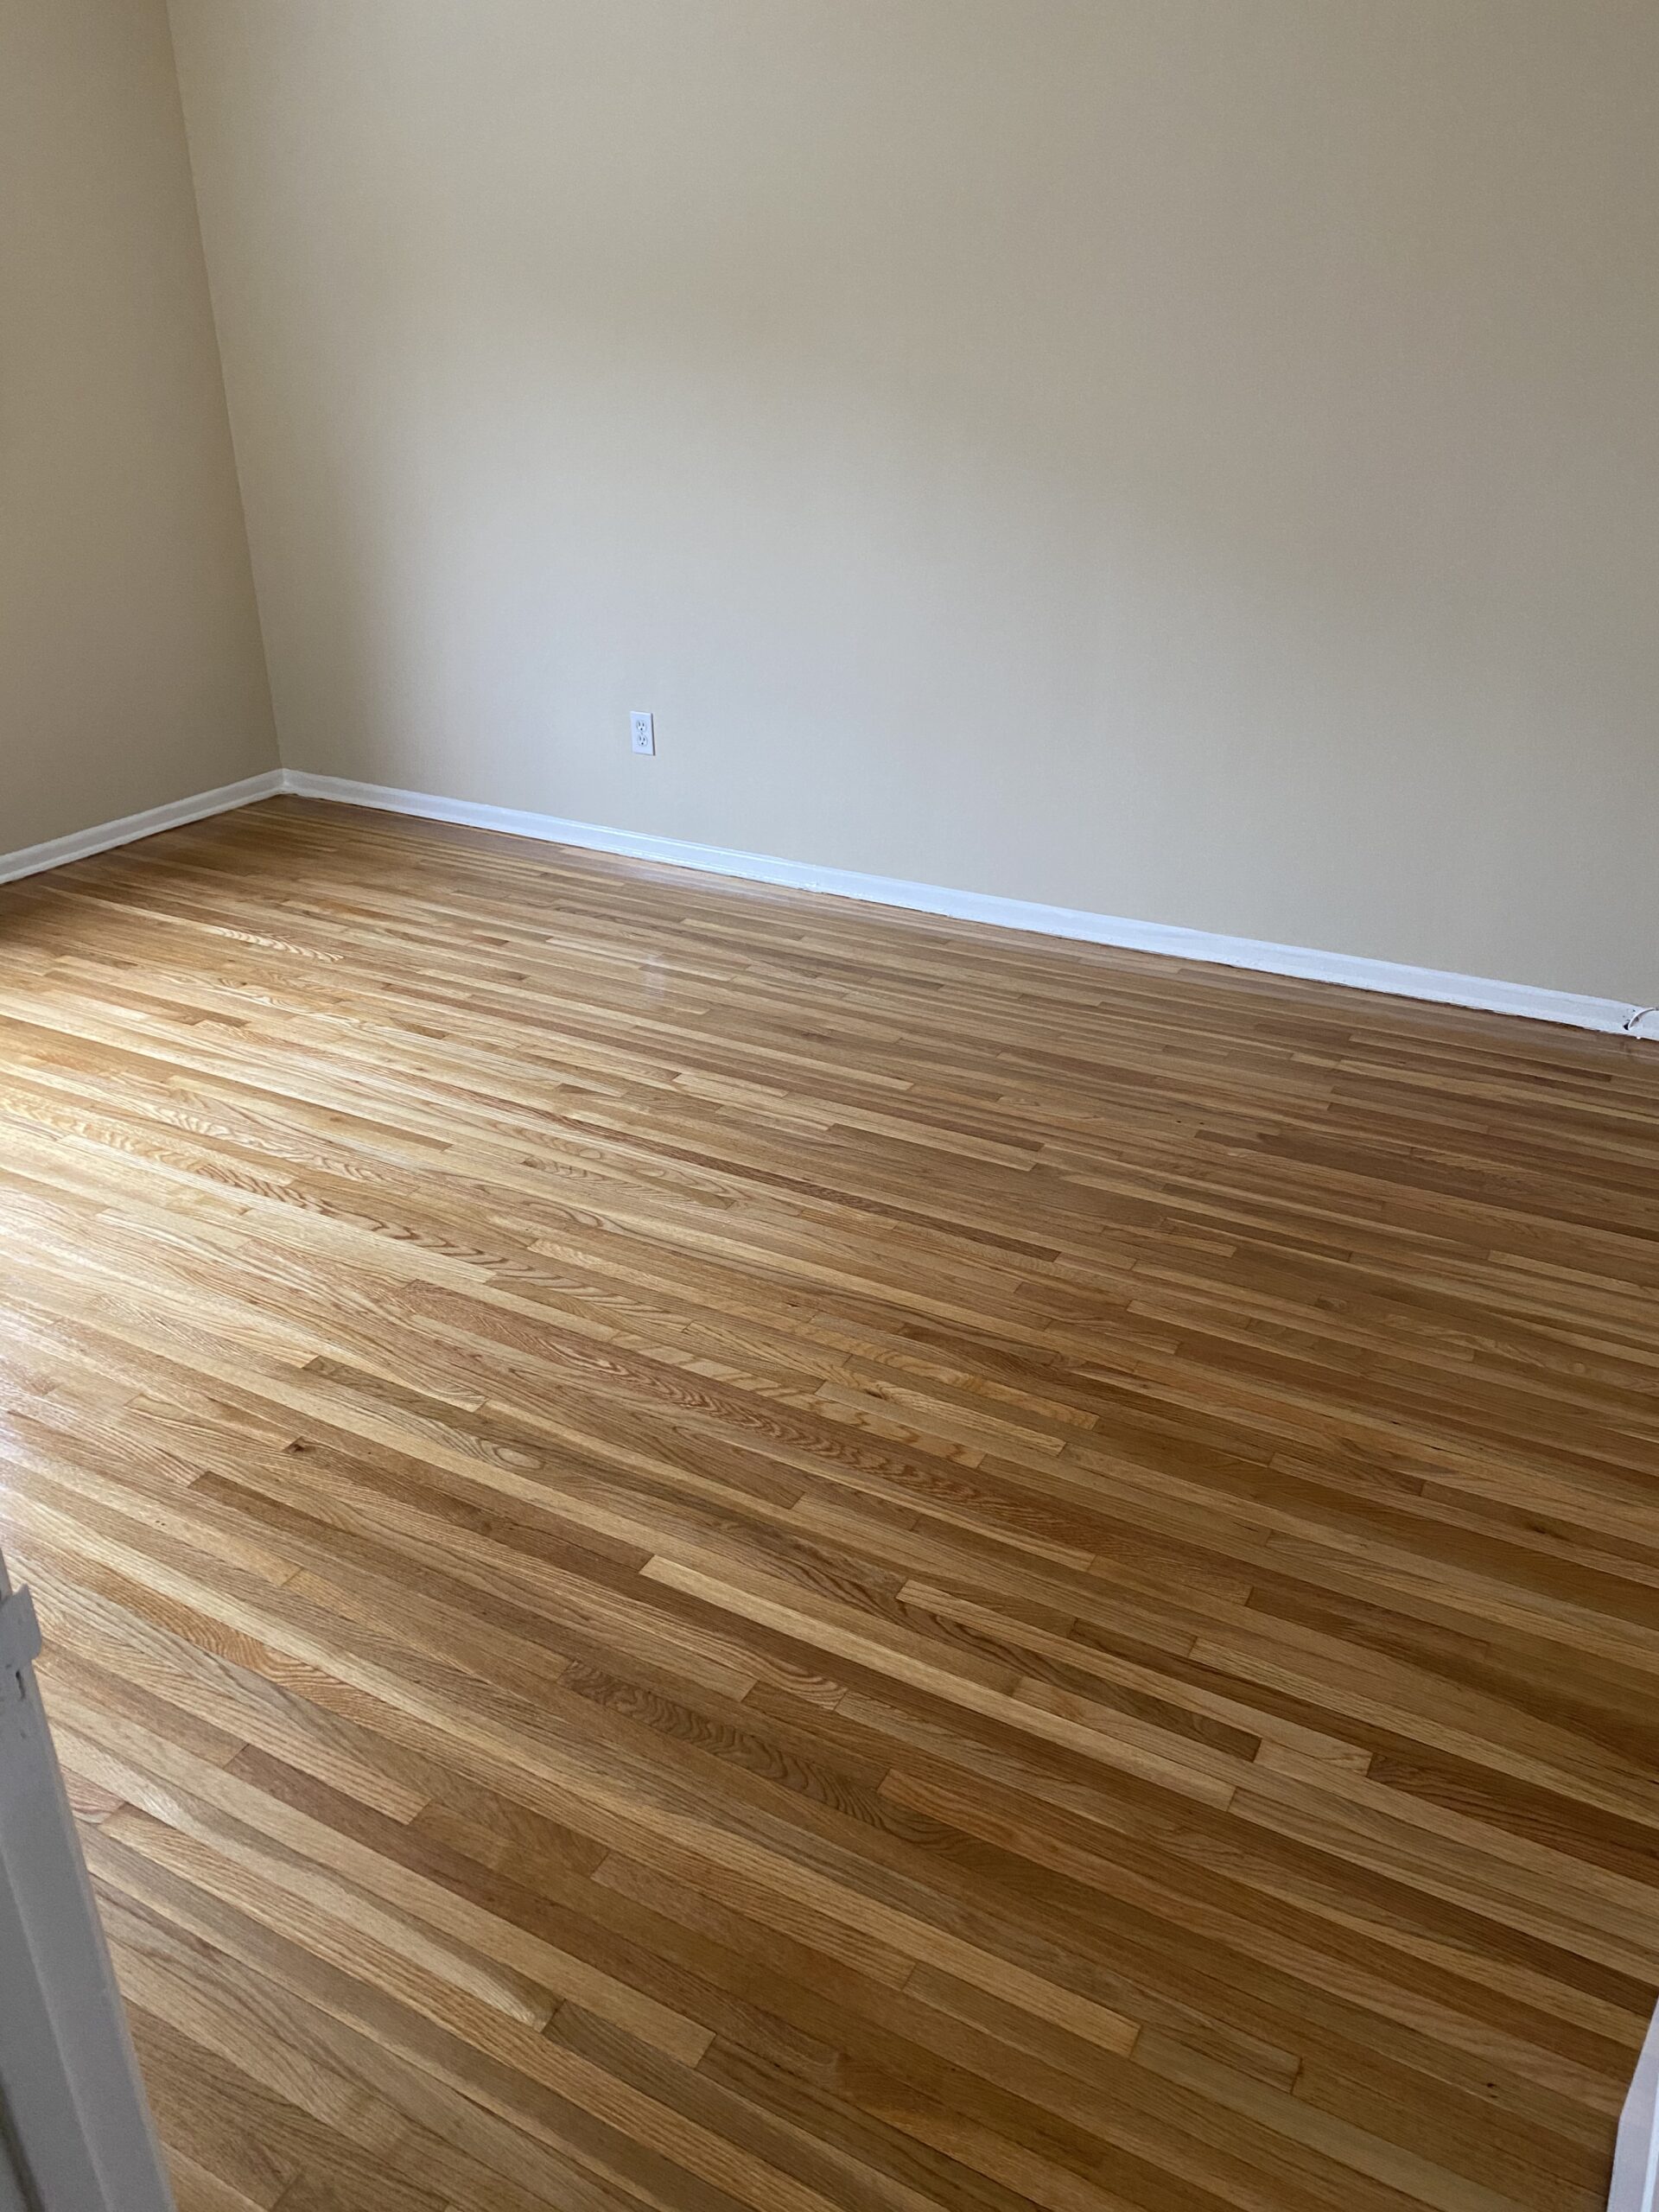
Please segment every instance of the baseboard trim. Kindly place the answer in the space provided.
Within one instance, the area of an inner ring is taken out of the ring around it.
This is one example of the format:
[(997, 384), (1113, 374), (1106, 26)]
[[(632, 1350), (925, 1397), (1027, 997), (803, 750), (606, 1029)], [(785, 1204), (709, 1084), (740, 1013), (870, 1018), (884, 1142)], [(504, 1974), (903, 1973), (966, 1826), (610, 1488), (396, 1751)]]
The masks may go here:
[(0, 857), (0, 883), (27, 877), (283, 792), (457, 824), (999, 927), (1158, 954), (1187, 963), (1214, 964), (1609, 1033), (1659, 1039), (1659, 1010), (1627, 1002), (962, 890), (616, 829), (588, 823), (294, 770), (271, 771)]
[(282, 770), (275, 769), (221, 787), (0, 856), (0, 883), (27, 877), (278, 794), (288, 787)]
[(1213, 963), (1600, 1031), (1659, 1035), (1658, 1016), (1627, 1002), (975, 893), (620, 830), (583, 822), (290, 770), (285, 787), (297, 795), (435, 820), (1011, 929), (1160, 954), (1190, 963)]

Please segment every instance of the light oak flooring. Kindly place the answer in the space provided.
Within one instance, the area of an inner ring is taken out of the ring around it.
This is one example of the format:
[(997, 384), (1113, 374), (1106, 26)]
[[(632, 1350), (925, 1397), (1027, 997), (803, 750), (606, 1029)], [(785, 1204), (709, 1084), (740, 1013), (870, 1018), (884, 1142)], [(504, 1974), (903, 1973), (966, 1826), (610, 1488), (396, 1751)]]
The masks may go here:
[(1594, 2212), (1605, 2198), (1614, 2120), (1659, 1980), (1659, 1051), (1620, 1040), (1001, 933), (338, 808), (279, 801), (0, 892), (0, 1537), (41, 1606), (46, 1691), (184, 2212)]

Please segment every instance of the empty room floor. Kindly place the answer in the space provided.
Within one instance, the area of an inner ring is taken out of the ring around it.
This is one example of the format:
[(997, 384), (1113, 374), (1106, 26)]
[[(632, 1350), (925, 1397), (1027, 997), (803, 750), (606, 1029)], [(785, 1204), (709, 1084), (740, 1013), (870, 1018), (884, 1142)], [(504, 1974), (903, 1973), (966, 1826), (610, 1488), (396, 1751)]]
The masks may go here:
[(369, 813), (282, 800), (0, 891), (0, 1537), (42, 1614), (44, 1687), (183, 2212), (925, 2212), (1594, 2211), (1604, 2202), (1615, 2120), (1659, 1984), (1659, 1052), (1620, 1039), (1008, 934)]

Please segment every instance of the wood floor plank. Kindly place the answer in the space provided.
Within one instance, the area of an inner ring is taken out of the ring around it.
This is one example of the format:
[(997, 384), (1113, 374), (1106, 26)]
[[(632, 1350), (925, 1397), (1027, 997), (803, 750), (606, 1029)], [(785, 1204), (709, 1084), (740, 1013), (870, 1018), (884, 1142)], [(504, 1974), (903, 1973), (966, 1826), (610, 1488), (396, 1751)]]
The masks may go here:
[(1635, 1042), (1000, 932), (338, 807), (281, 799), (0, 891), (0, 1541), (35, 1588), (48, 1643), (41, 1675), (184, 2212), (1595, 2212), (1659, 1967), (1659, 1054)]

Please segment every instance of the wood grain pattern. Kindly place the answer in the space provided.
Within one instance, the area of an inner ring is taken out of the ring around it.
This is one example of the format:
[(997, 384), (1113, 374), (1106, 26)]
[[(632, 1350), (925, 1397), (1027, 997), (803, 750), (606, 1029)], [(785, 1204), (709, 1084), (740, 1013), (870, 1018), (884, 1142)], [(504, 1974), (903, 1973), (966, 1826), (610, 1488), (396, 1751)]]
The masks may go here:
[(0, 1535), (36, 1592), (48, 1643), (42, 1677), (184, 2212), (1595, 2212), (1604, 2200), (1615, 2118), (1659, 1981), (1659, 1052), (1619, 1040), (1013, 936), (325, 806), (283, 800), (0, 892)]

